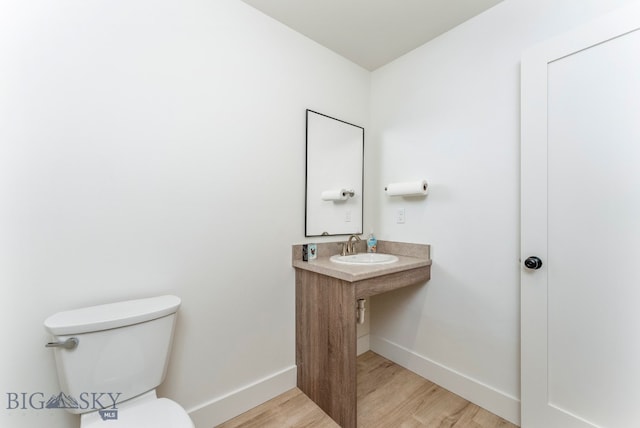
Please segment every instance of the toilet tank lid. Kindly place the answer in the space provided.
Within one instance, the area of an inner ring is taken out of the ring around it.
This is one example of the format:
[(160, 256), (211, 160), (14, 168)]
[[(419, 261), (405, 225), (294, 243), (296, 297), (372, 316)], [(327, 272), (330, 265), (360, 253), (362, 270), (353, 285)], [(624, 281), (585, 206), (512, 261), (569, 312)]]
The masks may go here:
[(124, 301), (60, 312), (50, 316), (44, 322), (45, 327), (52, 335), (62, 335), (86, 333), (116, 328), (156, 319), (176, 312), (181, 303), (181, 299), (173, 294), (155, 297)]

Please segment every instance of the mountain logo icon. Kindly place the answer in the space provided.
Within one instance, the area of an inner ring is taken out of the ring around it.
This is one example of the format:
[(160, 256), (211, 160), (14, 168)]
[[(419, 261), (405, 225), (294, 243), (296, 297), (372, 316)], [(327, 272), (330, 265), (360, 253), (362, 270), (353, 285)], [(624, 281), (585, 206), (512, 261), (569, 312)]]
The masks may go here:
[(53, 408), (79, 408), (78, 402), (71, 396), (66, 395), (62, 391), (57, 395), (52, 395), (50, 399), (46, 402), (46, 408), (52, 409)]

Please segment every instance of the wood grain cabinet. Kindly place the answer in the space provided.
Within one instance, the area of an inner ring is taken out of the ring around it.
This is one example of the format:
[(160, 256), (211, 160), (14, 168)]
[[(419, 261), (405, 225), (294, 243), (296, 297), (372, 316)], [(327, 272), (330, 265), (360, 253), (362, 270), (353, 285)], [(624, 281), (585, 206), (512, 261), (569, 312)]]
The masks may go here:
[(328, 257), (337, 253), (338, 243), (324, 243), (318, 245), (318, 259), (307, 262), (302, 261), (302, 245), (294, 245), (292, 250), (296, 287), (296, 346), (297, 386), (343, 428), (355, 428), (357, 423), (356, 338), (356, 314), (357, 300), (409, 285), (423, 283), (430, 278), (431, 259), (429, 245), (399, 243), (387, 241), (378, 241), (378, 252), (398, 255), (399, 260), (393, 264), (364, 266), (342, 265), (331, 262)]

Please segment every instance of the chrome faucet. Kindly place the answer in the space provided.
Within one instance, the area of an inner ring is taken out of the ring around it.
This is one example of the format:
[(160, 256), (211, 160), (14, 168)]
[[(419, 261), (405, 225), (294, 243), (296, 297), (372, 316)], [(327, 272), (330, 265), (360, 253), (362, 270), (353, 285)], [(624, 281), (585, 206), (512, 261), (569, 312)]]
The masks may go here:
[(343, 243), (342, 246), (342, 255), (348, 255), (355, 254), (356, 252), (355, 243), (358, 241), (362, 241), (360, 237), (354, 234), (349, 237), (348, 241)]

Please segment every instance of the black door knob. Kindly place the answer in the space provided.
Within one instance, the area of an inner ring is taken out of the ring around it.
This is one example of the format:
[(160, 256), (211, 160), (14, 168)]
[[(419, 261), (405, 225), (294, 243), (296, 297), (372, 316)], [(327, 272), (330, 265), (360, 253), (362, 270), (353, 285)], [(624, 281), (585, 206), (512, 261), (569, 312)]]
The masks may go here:
[(536, 270), (541, 268), (542, 264), (543, 264), (541, 259), (535, 256), (532, 256), (527, 258), (524, 262), (524, 264), (526, 268)]

